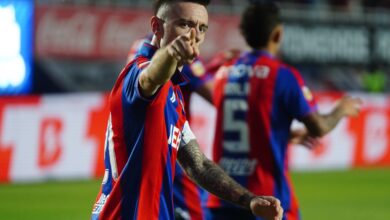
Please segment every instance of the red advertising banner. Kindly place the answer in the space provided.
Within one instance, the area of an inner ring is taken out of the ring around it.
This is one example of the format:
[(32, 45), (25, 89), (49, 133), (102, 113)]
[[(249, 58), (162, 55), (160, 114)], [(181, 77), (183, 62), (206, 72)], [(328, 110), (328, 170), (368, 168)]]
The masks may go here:
[(150, 31), (150, 22), (151, 13), (147, 11), (139, 10), (118, 9), (72, 6), (65, 7), (43, 6), (36, 7), (35, 21), (35, 47), (36, 55), (42, 57), (49, 56), (89, 58), (107, 58), (112, 59), (119, 58), (124, 59), (132, 43), (145, 35)]
[[(66, 57), (92, 59), (124, 59), (129, 51), (132, 43), (150, 33), (150, 19), (152, 15), (152, 11), (129, 9), (63, 6), (59, 7), (51, 6), (38, 6), (36, 10), (35, 19), (35, 49), (37, 57)], [(231, 48), (244, 48), (245, 44), (238, 30), (239, 16), (217, 15), (210, 15), (209, 28), (206, 39), (201, 48), (202, 57), (206, 59), (210, 58), (217, 52)]]
[[(59, 95), (16, 97), (0, 97), (0, 182), (40, 181), (47, 179), (67, 179), (100, 177), (104, 172), (103, 159), (106, 127), (108, 115), (108, 95), (99, 93), (91, 93), (87, 94)], [(290, 164), (295, 170), (316, 169), (347, 169), (355, 167), (390, 166), (390, 97), (378, 95), (352, 94), (363, 98), (364, 105), (359, 116), (355, 118), (343, 119), (333, 131), (321, 140), (321, 146), (311, 151), (301, 146), (290, 146)], [(192, 106), (192, 120), (191, 125), (205, 154), (210, 157), (210, 147), (213, 140), (215, 109), (208, 103), (198, 96), (194, 96)], [(321, 112), (328, 112), (333, 106), (336, 99), (343, 94), (334, 93), (324, 93), (316, 95)]]

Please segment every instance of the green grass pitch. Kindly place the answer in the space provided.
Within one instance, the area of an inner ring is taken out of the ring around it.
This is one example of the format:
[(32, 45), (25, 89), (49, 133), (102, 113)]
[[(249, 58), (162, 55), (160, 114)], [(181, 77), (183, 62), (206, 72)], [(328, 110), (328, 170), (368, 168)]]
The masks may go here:
[[(340, 219), (347, 220), (377, 220), (390, 219), (390, 169), (358, 169), (353, 171), (299, 172), (293, 172), (293, 180), (298, 197), (302, 212), (303, 219), (308, 220), (336, 220)], [(75, 220), (89, 219), (92, 206), (100, 186), (100, 180), (93, 181), (61, 182), (55, 182), (28, 184), (22, 184), (0, 185), (0, 219), (9, 220), (13, 220), (26, 219), (33, 220), (37, 219), (42, 220)]]

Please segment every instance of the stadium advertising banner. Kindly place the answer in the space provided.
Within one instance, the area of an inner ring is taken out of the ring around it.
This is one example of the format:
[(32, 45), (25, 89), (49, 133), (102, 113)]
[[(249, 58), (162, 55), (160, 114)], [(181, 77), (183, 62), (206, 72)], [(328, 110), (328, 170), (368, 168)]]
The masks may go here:
[(74, 95), (14, 97), (0, 98), (0, 182), (9, 181), (36, 181), (44, 179), (89, 178), (102, 174), (104, 170), (101, 163), (103, 154), (104, 138), (107, 116), (107, 96), (99, 94), (91, 94), (81, 95)]
[(36, 34), (35, 39), (35, 45), (36, 55), (40, 57), (75, 57), (93, 59), (93, 58), (102, 59), (100, 58), (122, 59), (126, 56), (132, 43), (139, 38), (147, 34), (149, 30), (149, 21), (151, 16), (150, 12), (140, 10), (120, 9), (100, 8), (73, 6), (62, 7), (44, 6), (39, 6), (36, 8), (35, 25)]
[[(140, 10), (66, 6), (59, 7), (49, 6), (37, 6), (36, 11), (36, 35), (35, 40), (36, 56), (41, 57), (79, 57), (89, 59), (125, 59), (132, 42), (150, 33), (150, 22), (151, 12)], [(284, 42), (282, 46), (282, 54), (285, 60), (291, 63), (329, 64), (366, 64), (374, 61), (390, 64), (390, 53), (388, 49), (390, 45), (390, 34), (388, 27), (374, 22), (368, 23), (364, 20), (354, 22), (340, 21), (336, 23), (331, 16), (320, 21), (305, 19), (298, 21), (289, 17), (285, 17), (285, 27)], [(240, 17), (237, 15), (210, 14), (209, 28), (206, 39), (201, 48), (202, 58), (209, 59), (218, 51), (233, 48), (243, 49), (248, 48), (238, 30)]]
[[(150, 33), (150, 19), (152, 14), (148, 11), (125, 9), (118, 9), (71, 6), (37, 6), (35, 16), (35, 28), (36, 32), (35, 41), (35, 52), (37, 56), (42, 58), (49, 57), (77, 57), (87, 59), (125, 59), (132, 43)], [(202, 50), (202, 55), (205, 59), (209, 58), (222, 48), (230, 48), (230, 45), (237, 45), (240, 49), (246, 46), (237, 29), (239, 21), (238, 16), (224, 16), (218, 15), (213, 17), (209, 24), (208, 39), (204, 42)]]
[[(37, 181), (51, 179), (71, 179), (100, 177), (104, 172), (103, 163), (103, 156), (105, 137), (105, 131), (108, 115), (108, 98), (106, 94), (93, 93), (89, 94), (59, 95), (16, 97), (0, 98), (0, 182)], [(390, 166), (390, 100), (387, 96), (355, 94), (364, 99), (364, 106), (359, 117), (343, 120), (335, 130), (321, 140), (321, 145), (312, 152), (301, 146), (290, 146), (290, 165), (297, 170), (317, 169), (347, 169), (355, 167)], [(193, 119), (191, 125), (206, 155), (210, 156), (215, 113), (213, 107), (199, 97), (195, 96), (192, 105)], [(341, 94), (324, 93), (317, 95), (320, 110), (326, 112), (331, 109), (333, 103)]]

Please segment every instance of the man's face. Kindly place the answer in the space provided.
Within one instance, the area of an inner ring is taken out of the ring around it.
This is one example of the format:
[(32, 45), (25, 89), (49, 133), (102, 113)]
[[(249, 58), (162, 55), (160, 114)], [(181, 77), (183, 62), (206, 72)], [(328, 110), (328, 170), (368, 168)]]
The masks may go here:
[(198, 47), (204, 40), (205, 34), (208, 28), (208, 14), (206, 8), (202, 5), (196, 3), (188, 2), (179, 2), (170, 4), (161, 9), (157, 16), (161, 19), (163, 33), (161, 35), (160, 47), (164, 47), (180, 35), (187, 34), (193, 27), (196, 31), (196, 42)]

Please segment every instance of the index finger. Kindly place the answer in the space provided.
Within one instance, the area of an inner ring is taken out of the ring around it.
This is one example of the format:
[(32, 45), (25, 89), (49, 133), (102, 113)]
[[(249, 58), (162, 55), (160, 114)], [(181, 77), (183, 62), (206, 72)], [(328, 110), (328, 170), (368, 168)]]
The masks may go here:
[(189, 33), (189, 37), (192, 44), (195, 43), (196, 31), (194, 28), (191, 28)]

